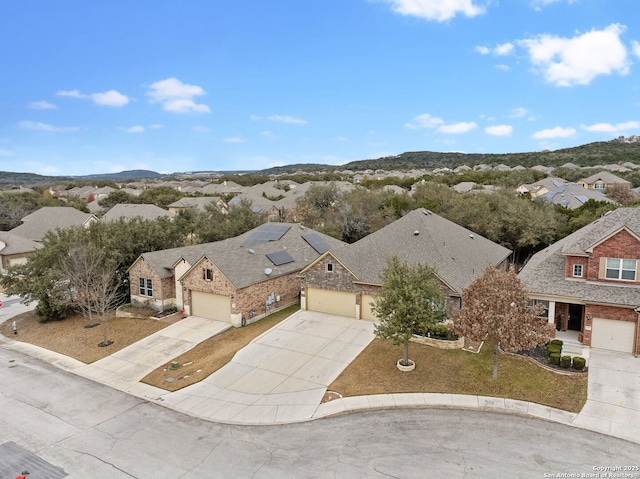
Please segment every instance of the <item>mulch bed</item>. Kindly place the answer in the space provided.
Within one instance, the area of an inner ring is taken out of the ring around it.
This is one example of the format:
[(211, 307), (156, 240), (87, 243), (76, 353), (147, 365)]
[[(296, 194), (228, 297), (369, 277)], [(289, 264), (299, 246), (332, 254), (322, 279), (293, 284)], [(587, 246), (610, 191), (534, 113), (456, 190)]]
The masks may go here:
[(549, 356), (547, 354), (545, 346), (540, 346), (529, 350), (519, 351), (514, 354), (530, 358), (537, 362), (543, 366), (550, 369), (567, 373), (586, 373), (588, 369), (587, 367), (579, 371), (575, 369), (569, 368), (564, 368), (559, 365), (551, 363)]

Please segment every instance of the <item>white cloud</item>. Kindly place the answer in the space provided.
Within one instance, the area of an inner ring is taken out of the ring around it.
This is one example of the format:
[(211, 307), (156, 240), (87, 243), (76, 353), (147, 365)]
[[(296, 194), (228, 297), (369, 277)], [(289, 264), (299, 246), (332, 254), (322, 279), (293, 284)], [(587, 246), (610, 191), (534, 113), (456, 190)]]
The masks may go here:
[(258, 115), (253, 114), (249, 116), (252, 121), (258, 121), (262, 119), (262, 117)]
[(511, 43), (507, 42), (507, 43), (496, 45), (496, 46), (494, 50), (494, 54), (498, 56), (503, 56), (511, 54), (514, 50), (515, 46)]
[(453, 124), (447, 125), (443, 125), (437, 128), (437, 131), (442, 133), (449, 134), (459, 134), (468, 132), (476, 128), (477, 124), (474, 122), (461, 122)]
[(490, 135), (497, 136), (510, 136), (513, 130), (513, 127), (509, 125), (492, 125), (494, 126), (489, 126), (485, 128), (485, 132)]
[(474, 0), (387, 0), (387, 2), (392, 4), (392, 9), (396, 12), (403, 15), (415, 16), (429, 20), (434, 20), (440, 22), (446, 21), (460, 14), (473, 17), (485, 12), (484, 8), (474, 4)]
[(306, 120), (289, 116), (281, 115), (272, 115), (266, 118), (269, 120), (283, 123), (294, 124), (307, 124)]
[(624, 76), (629, 73), (630, 62), (627, 57), (627, 50), (620, 38), (625, 29), (623, 25), (613, 24), (601, 30), (595, 30), (570, 38), (566, 38), (545, 34), (529, 39), (522, 40), (517, 43), (528, 50), (529, 58), (532, 64), (538, 69), (549, 83), (558, 86), (588, 85), (596, 76), (617, 73)]
[(631, 43), (632, 45), (632, 51), (635, 56), (639, 58), (640, 58), (640, 42), (634, 40), (633, 39)]
[(145, 131), (145, 129), (143, 126), (139, 125), (136, 125), (129, 128), (127, 128), (124, 130), (130, 133), (141, 133)]
[(74, 132), (80, 129), (77, 127), (57, 127), (49, 124), (37, 122), (29, 121), (20, 121), (18, 124), (18, 128), (25, 130), (58, 133)]
[(477, 46), (476, 45), (475, 50), (482, 55), (487, 55), (491, 53), (491, 51), (488, 47), (484, 46)]
[(576, 132), (575, 128), (571, 128), (553, 127), (555, 128), (541, 130), (534, 133), (532, 136), (535, 139), (544, 139), (563, 138), (567, 138), (573, 136)]
[(200, 113), (210, 113), (210, 108), (206, 104), (198, 104), (194, 101), (194, 97), (205, 95), (205, 92), (201, 86), (186, 84), (175, 78), (169, 78), (151, 84), (146, 94), (150, 98), (149, 102), (154, 103), (161, 103), (164, 110), (176, 113), (187, 113), (191, 112)]
[(211, 129), (207, 127), (203, 126), (194, 126), (193, 129), (194, 132), (202, 133), (206, 133), (211, 131)]
[(129, 103), (129, 98), (115, 90), (111, 90), (101, 93), (97, 93), (91, 94), (91, 98), (95, 104), (103, 106), (121, 107)]
[(528, 110), (522, 107), (518, 107), (510, 111), (509, 117), (514, 118), (520, 118), (524, 117), (528, 114)]
[(435, 128), (443, 124), (444, 124), (444, 120), (433, 116), (429, 114), (423, 114), (418, 116), (417, 116), (410, 122), (405, 124), (404, 126), (411, 129), (430, 128)]
[(91, 99), (96, 105), (105, 106), (120, 107), (129, 103), (129, 98), (116, 90), (111, 90), (104, 92), (88, 94), (82, 94), (78, 89), (66, 91), (62, 90), (56, 92), (56, 96), (69, 97), (80, 99)]
[(505, 72), (510, 70), (510, 68), (508, 65), (502, 64), (496, 64), (495, 67), (497, 69)]
[(82, 94), (77, 90), (64, 91), (62, 90), (57, 92), (56, 91), (56, 96), (69, 97), (77, 98), (81, 99), (88, 98), (88, 95)]
[[(533, 7), (537, 10), (541, 10), (543, 6), (544, 7), (553, 3), (556, 3), (562, 0), (533, 0)], [(578, 0), (568, 0), (569, 5), (570, 4), (574, 3)]]
[(164, 128), (164, 125), (160, 124), (153, 124), (149, 126), (149, 128), (154, 129), (159, 129)]
[(224, 138), (223, 141), (229, 143), (243, 143), (247, 142), (247, 140), (239, 136), (235, 136), (237, 137), (232, 137)]
[(581, 125), (581, 128), (589, 132), (604, 133), (619, 134), (627, 132), (631, 130), (640, 130), (640, 121), (629, 121), (627, 122), (619, 123), (615, 124), (603, 123), (597, 123), (589, 126), (585, 125)]
[(39, 110), (56, 109), (57, 107), (56, 105), (46, 101), (33, 101), (26, 104), (29, 109)]

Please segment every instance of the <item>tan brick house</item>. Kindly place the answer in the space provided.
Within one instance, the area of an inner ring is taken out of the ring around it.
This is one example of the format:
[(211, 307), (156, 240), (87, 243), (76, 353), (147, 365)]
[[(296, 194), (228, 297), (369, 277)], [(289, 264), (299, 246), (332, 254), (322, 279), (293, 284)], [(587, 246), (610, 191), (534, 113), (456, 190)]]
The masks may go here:
[(559, 336), (573, 335), (584, 346), (631, 353), (640, 355), (640, 330), (638, 326), (640, 306), (640, 278), (638, 274), (638, 264), (640, 260), (640, 208), (620, 208), (605, 215), (533, 256), (519, 274), (533, 301), (544, 303), (548, 322), (560, 331)]
[(329, 249), (342, 246), (343, 242), (296, 224), (286, 223), (267, 223), (237, 237), (217, 242), (146, 253), (142, 254), (129, 269), (131, 302), (147, 304), (159, 310), (175, 306), (189, 314), (229, 322), (237, 327), (257, 320), (272, 312), (299, 301), (300, 293), (300, 280), (297, 273)]
[(376, 295), (380, 293), (382, 283), (379, 275), (387, 265), (387, 259), (395, 255), (402, 261), (412, 265), (420, 263), (428, 265), (435, 269), (450, 311), (454, 312), (461, 307), (462, 290), (489, 265), (506, 268), (511, 251), (444, 218), (424, 209), (419, 209), (411, 212), (400, 219), (354, 243), (327, 252), (303, 270), (300, 274), (303, 283), (302, 308), (370, 320), (376, 320), (371, 309)]

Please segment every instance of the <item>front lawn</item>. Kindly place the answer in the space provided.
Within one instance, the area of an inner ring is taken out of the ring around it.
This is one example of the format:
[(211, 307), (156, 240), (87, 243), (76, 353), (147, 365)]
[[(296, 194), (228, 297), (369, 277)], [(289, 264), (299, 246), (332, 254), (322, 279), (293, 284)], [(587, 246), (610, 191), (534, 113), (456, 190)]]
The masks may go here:
[(340, 393), (343, 397), (373, 394), (427, 392), (477, 395), (509, 398), (533, 402), (573, 412), (579, 412), (587, 399), (587, 374), (564, 375), (548, 371), (526, 358), (503, 354), (499, 355), (499, 373), (496, 382), (491, 379), (493, 359), (493, 344), (487, 342), (478, 354), (460, 350), (443, 350), (411, 342), (409, 358), (416, 362), (415, 371), (401, 373), (396, 366), (396, 361), (402, 357), (402, 346), (395, 346), (390, 342), (376, 338), (343, 372), (327, 389)]

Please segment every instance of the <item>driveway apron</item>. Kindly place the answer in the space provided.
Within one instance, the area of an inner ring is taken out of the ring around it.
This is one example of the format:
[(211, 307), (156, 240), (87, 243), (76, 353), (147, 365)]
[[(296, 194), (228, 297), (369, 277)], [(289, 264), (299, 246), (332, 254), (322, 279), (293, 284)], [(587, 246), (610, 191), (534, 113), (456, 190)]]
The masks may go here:
[(620, 353), (598, 349), (591, 349), (589, 359), (588, 392), (588, 399), (585, 405), (573, 422), (574, 425), (635, 441), (640, 437), (640, 358), (634, 358), (631, 354)]

